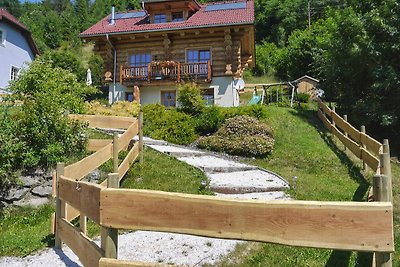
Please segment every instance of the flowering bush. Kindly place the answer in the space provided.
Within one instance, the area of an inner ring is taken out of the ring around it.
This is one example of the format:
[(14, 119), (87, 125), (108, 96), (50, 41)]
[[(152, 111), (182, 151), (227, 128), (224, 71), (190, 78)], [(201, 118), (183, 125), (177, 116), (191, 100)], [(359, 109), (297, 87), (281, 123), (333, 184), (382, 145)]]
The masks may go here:
[(272, 128), (268, 125), (257, 120), (257, 119), (246, 116), (238, 116), (233, 118), (227, 119), (223, 126), (217, 131), (215, 135), (207, 137), (203, 137), (199, 138), (198, 147), (219, 152), (223, 152), (234, 155), (259, 157), (267, 155), (272, 151), (275, 141), (272, 134)]

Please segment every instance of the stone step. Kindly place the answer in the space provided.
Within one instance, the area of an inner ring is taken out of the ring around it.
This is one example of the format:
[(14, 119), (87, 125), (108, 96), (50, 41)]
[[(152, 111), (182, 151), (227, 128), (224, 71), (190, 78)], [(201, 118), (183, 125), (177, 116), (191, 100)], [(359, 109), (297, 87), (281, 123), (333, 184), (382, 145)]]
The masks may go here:
[(210, 182), (210, 186), (211, 190), (218, 193), (229, 194), (238, 194), (249, 193), (262, 192), (283, 191), (289, 188), (289, 184), (278, 176), (268, 172), (258, 169), (256, 170), (243, 171), (224, 173), (207, 173)]
[(252, 170), (257, 169), (256, 167), (240, 163), (230, 160), (218, 157), (207, 155), (203, 156), (189, 157), (178, 157), (178, 160), (182, 161), (188, 164), (198, 168), (207, 173), (218, 173), (222, 172), (226, 173), (238, 171)]
[(189, 149), (176, 146), (166, 145), (152, 145), (150, 144), (146, 146), (153, 148), (151, 149), (153, 149), (166, 154), (176, 157), (190, 157), (201, 156), (205, 155), (205, 152), (197, 150)]

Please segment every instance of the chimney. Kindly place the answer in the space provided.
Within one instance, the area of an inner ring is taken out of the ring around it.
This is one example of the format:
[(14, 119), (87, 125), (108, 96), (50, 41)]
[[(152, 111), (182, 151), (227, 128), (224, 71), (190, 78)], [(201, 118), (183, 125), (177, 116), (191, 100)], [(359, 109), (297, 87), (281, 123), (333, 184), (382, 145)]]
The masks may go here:
[(114, 25), (115, 23), (115, 7), (116, 6), (112, 5), (111, 12), (111, 17), (109, 25)]

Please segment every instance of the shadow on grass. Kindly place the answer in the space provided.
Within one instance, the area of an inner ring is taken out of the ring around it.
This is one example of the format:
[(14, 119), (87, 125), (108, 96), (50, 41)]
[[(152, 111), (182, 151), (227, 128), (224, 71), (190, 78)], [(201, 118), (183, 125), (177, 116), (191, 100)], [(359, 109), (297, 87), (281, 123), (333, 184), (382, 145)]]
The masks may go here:
[(47, 247), (54, 247), (55, 243), (55, 238), (54, 234), (48, 234), (48, 235), (44, 237), (41, 241), (41, 242), (46, 244)]
[[(304, 109), (301, 108), (296, 111), (290, 112), (294, 115), (299, 117), (303, 120), (317, 129), (322, 138), (339, 159), (344, 166), (346, 167), (351, 178), (359, 185), (353, 195), (352, 200), (358, 202), (363, 201), (364, 197), (368, 191), (370, 185), (362, 173), (360, 168), (354, 165), (354, 164), (342, 150), (338, 148), (330, 135), (328, 134), (329, 132), (316, 115), (316, 110)], [(351, 256), (352, 252), (350, 251), (333, 250), (325, 266), (326, 267), (349, 266)], [(357, 252), (356, 267), (368, 266), (372, 266), (372, 253), (361, 252)]]

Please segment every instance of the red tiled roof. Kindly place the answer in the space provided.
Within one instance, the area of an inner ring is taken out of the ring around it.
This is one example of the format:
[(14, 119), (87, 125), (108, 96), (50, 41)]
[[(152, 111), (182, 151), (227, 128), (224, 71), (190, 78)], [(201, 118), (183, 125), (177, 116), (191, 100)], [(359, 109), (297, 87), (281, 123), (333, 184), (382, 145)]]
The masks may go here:
[[(130, 33), (139, 32), (173, 30), (196, 28), (215, 26), (235, 25), (242, 24), (254, 24), (254, 4), (253, 0), (240, 0), (236, 1), (211, 3), (203, 4), (199, 10), (186, 21), (178, 22), (173, 22), (154, 24), (148, 23), (148, 17), (147, 13), (143, 17), (135, 18), (121, 19), (115, 20), (115, 25), (110, 25), (109, 22), (111, 15), (107, 16), (80, 34), (81, 37), (94, 36), (98, 35)], [(236, 2), (242, 2), (246, 3), (246, 8), (210, 11), (206, 11), (206, 7), (216, 4), (227, 3), (234, 3)], [(135, 11), (129, 11), (129, 13), (138, 12), (143, 12), (143, 10), (139, 10)]]
[(40, 53), (31, 35), (31, 33), (25, 25), (23, 24), (16, 18), (5, 9), (4, 8), (0, 8), (0, 21), (5, 20), (17, 27), (22, 33), (25, 38), (26, 38), (31, 49), (33, 54), (37, 55), (41, 54)]

